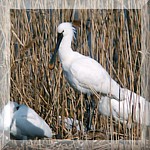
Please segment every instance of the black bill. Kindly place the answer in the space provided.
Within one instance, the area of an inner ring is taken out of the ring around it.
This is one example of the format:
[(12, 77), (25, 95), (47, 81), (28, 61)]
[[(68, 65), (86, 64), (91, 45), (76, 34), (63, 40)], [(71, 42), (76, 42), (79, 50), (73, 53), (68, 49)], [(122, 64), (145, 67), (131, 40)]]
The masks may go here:
[(50, 59), (49, 67), (51, 70), (54, 69), (56, 59), (56, 55), (58, 51), (59, 47), (63, 37), (63, 31), (62, 33), (58, 33), (57, 40), (56, 49), (55, 47), (54, 54), (52, 56), (51, 61)]

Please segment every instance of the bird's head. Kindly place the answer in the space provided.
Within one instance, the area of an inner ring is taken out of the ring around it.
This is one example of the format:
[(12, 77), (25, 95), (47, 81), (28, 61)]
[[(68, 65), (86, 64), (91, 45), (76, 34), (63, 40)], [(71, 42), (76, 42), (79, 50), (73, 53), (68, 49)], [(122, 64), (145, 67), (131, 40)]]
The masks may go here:
[(72, 41), (72, 37), (74, 36), (75, 29), (72, 25), (72, 23), (67, 22), (63, 22), (65, 23), (62, 23), (58, 26), (57, 31), (58, 33), (57, 38), (57, 42), (56, 47), (54, 51), (54, 53), (50, 61), (49, 68), (52, 69), (54, 68), (55, 61), (56, 59), (56, 55), (57, 53), (61, 42), (64, 37), (69, 37)]
[(63, 37), (68, 36), (68, 35), (73, 36), (75, 29), (72, 25), (72, 23), (66, 22), (62, 23), (58, 26), (57, 30), (58, 34), (59, 35), (63, 35)]

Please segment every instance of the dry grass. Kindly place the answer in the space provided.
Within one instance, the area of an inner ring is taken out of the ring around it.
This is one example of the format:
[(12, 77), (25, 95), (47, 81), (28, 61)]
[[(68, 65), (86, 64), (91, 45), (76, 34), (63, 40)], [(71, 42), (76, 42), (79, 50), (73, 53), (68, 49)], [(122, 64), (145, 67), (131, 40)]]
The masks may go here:
[[(53, 71), (49, 70), (49, 64), (50, 58), (56, 43), (57, 33), (57, 26), (62, 22), (66, 21), (81, 20), (81, 27), (77, 29), (77, 40), (72, 43), (73, 49), (85, 55), (90, 55), (99, 62), (120, 85), (134, 91), (139, 94), (141, 93), (141, 78), (140, 74), (141, 60), (141, 53), (138, 52), (141, 50), (141, 10), (76, 10), (73, 16), (74, 10), (11, 10), (11, 41), (10, 45), (11, 51), (10, 63), (11, 67), (11, 100), (16, 101), (20, 103), (24, 103), (34, 109), (51, 127), (56, 135), (54, 138), (58, 137), (64, 139), (121, 139), (139, 139), (140, 135), (139, 125), (132, 127), (131, 131), (127, 130), (125, 125), (121, 125), (113, 121), (113, 120), (97, 114), (97, 110), (95, 110), (93, 121), (96, 131), (84, 134), (82, 133), (77, 133), (74, 130), (70, 132), (66, 130), (64, 124), (59, 124), (59, 116), (66, 117), (70, 117), (78, 119), (85, 123), (86, 122), (85, 107), (85, 100), (84, 96), (77, 93), (70, 87), (64, 78), (59, 58), (57, 58), (56, 66)], [(91, 34), (91, 41), (89, 35)]]

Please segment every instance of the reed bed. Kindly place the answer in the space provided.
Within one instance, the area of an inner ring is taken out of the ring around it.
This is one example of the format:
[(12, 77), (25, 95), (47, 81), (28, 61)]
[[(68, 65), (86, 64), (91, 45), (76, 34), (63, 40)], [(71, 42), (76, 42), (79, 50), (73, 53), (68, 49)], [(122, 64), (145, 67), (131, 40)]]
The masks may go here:
[[(138, 93), (141, 94), (141, 77), (140, 73), (141, 65), (141, 11), (139, 10), (70, 10), (54, 10), (20, 10), (10, 10), (11, 18), (11, 41), (10, 45), (11, 53), (10, 57), (11, 77), (11, 100), (15, 101), (19, 103), (23, 103), (34, 109), (49, 125), (52, 129), (54, 134), (53, 139), (78, 139), (82, 140), (87, 139), (108, 140), (113, 139), (113, 140), (120, 139), (129, 140), (140, 139), (140, 127), (138, 124), (132, 127), (129, 131), (125, 124), (121, 124), (110, 118), (99, 115), (96, 107), (94, 114), (93, 123), (95, 130), (85, 133), (81, 131), (79, 132), (75, 129), (68, 131), (65, 127), (64, 123), (60, 124), (59, 116), (63, 118), (68, 117), (80, 120), (85, 125), (87, 120), (86, 109), (86, 100), (88, 100), (85, 96), (75, 91), (70, 86), (67, 82), (64, 77), (59, 58), (57, 58), (54, 70), (49, 70), (49, 62), (55, 46), (57, 37), (57, 27), (59, 23), (68, 21), (72, 22), (76, 25), (80, 23), (80, 27), (77, 27), (76, 40), (73, 41), (72, 48), (82, 54), (90, 56), (99, 62), (120, 85)], [(94, 98), (98, 101), (97, 97)]]

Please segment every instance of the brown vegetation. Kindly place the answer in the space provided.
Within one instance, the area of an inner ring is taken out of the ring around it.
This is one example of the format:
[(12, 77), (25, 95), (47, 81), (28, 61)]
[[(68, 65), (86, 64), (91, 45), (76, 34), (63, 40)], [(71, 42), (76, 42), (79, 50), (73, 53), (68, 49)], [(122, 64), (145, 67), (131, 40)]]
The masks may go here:
[[(71, 88), (65, 79), (62, 70), (60, 62), (58, 57), (54, 70), (49, 70), (49, 64), (50, 58), (56, 43), (57, 35), (57, 26), (62, 22), (72, 22), (75, 20), (79, 20), (74, 23), (76, 27), (79, 21), (82, 23), (77, 28), (77, 39), (73, 41), (72, 48), (77, 51), (85, 55), (90, 55), (99, 62), (120, 85), (140, 94), (141, 92), (141, 78), (140, 74), (141, 60), (141, 40), (141, 14), (140, 10), (75, 10), (77, 11), (69, 10), (11, 10), (11, 41), (10, 45), (11, 51), (10, 61), (11, 73), (11, 100), (16, 101), (20, 103), (24, 103), (34, 109), (49, 124), (56, 135), (52, 138), (73, 139), (121, 139), (138, 139), (140, 136), (139, 130), (140, 126), (133, 126), (129, 132), (125, 125), (119, 124), (110, 118), (98, 115), (97, 108), (95, 111), (93, 121), (96, 131), (86, 133), (86, 135), (81, 132), (77, 133), (74, 131), (68, 132), (64, 125), (59, 123), (59, 116), (66, 117), (71, 117), (80, 120), (85, 124), (86, 119), (85, 110), (85, 100), (84, 96), (78, 93)], [(91, 41), (89, 37), (91, 33)]]

